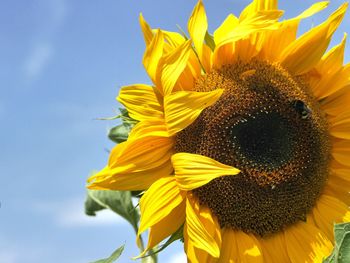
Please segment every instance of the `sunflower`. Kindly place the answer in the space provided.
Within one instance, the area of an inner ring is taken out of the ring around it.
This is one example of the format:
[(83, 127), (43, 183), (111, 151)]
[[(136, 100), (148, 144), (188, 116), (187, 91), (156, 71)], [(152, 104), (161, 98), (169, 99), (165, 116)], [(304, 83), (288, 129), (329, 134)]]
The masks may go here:
[(125, 106), (130, 116), (138, 122), (131, 131), (127, 141), (119, 144), (111, 151), (108, 165), (97, 174), (90, 178), (88, 187), (92, 189), (139, 190), (145, 191), (140, 201), (141, 218), (138, 236), (148, 229), (148, 244), (141, 256), (182, 227), (185, 251), (189, 262), (255, 262), (282, 263), (319, 262), (331, 253), (334, 243), (333, 224), (350, 221), (349, 203), (350, 173), (350, 112), (348, 106), (350, 99), (350, 65), (343, 65), (346, 34), (339, 45), (327, 50), (333, 34), (343, 19), (348, 3), (343, 4), (323, 22), (297, 37), (300, 21), (324, 9), (329, 2), (315, 3), (293, 19), (281, 20), (283, 12), (277, 9), (277, 0), (255, 0), (237, 17), (230, 14), (211, 36), (207, 31), (208, 25), (205, 10), (201, 1), (196, 5), (188, 22), (189, 38), (175, 32), (150, 28), (141, 14), (140, 21), (146, 45), (143, 64), (154, 85), (138, 84), (122, 87), (117, 99)]

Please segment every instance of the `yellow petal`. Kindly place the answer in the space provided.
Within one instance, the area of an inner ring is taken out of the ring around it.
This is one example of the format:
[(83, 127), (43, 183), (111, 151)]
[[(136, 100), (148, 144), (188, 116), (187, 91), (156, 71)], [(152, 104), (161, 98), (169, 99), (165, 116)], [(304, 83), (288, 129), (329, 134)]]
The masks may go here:
[(163, 33), (166, 41), (172, 48), (172, 49), (169, 49), (169, 51), (184, 43), (186, 40), (182, 35), (177, 32), (168, 31), (162, 30)]
[(323, 55), (327, 48), (333, 34), (339, 25), (343, 18), (348, 5), (349, 4), (345, 3), (335, 12), (330, 16), (328, 20), (303, 35), (286, 47), (282, 53), (279, 58), (283, 66), (295, 74), (302, 74), (306, 72), (316, 65)]
[(322, 110), (323, 110), (329, 115), (336, 116), (345, 112), (349, 111), (348, 106), (350, 102), (350, 86), (341, 89), (336, 92), (328, 97), (325, 98), (321, 103)]
[(176, 180), (180, 189), (189, 191), (195, 189), (204, 185), (208, 183), (212, 180), (220, 176), (235, 175), (241, 171), (231, 166), (225, 165), (220, 163), (215, 160), (208, 157), (196, 154), (186, 153), (177, 153), (172, 156), (172, 162), (175, 170), (175, 174)]
[(335, 46), (331, 49), (322, 57), (320, 62), (319, 63), (316, 68), (321, 74), (323, 77), (323, 74), (333, 74), (342, 68), (344, 59), (344, 53), (347, 35), (348, 34), (344, 33), (344, 36), (340, 44)]
[(231, 31), (227, 33), (225, 38), (218, 43), (216, 43), (216, 49), (225, 44), (229, 42), (234, 42), (247, 36), (253, 33), (258, 32), (262, 30), (274, 29), (278, 28), (278, 23), (276, 23), (277, 19), (282, 16), (283, 12), (278, 10), (271, 10), (267, 11), (258, 11), (253, 15), (243, 20), (235, 27)]
[(219, 68), (223, 65), (227, 64), (231, 64), (236, 60), (241, 60), (248, 61), (252, 58), (257, 55), (261, 48), (263, 43), (260, 35), (270, 30), (276, 30), (278, 27), (277, 19), (282, 15), (282, 12), (277, 10), (271, 10), (267, 11), (259, 11), (238, 23), (238, 25), (234, 27), (224, 35), (220, 36), (220, 42), (216, 43), (216, 45), (213, 56), (213, 68)]
[(129, 147), (130, 142), (126, 141), (123, 142), (118, 144), (114, 146), (110, 153), (109, 160), (109, 164), (113, 163), (111, 162), (116, 162), (121, 156), (126, 148)]
[(205, 72), (208, 73), (210, 72), (212, 68), (213, 56), (213, 52), (211, 48), (205, 44), (203, 44), (202, 55), (201, 59), (201, 63), (203, 67)]
[(184, 70), (187, 64), (189, 57), (191, 49), (192, 49), (190, 39), (174, 49), (164, 57), (163, 62), (162, 60), (163, 65), (161, 75), (162, 94), (165, 95), (171, 94), (172, 90), (179, 78), (179, 77)]
[(164, 97), (164, 102), (165, 118), (169, 133), (169, 135), (173, 135), (182, 130), (191, 124), (200, 114), (204, 109), (210, 106), (216, 102), (224, 91), (220, 89), (209, 92), (197, 92), (181, 91), (173, 93)]
[(258, 11), (270, 10), (274, 10), (278, 8), (278, 1), (276, 0), (268, 0), (270, 1), (262, 0), (255, 0), (250, 4), (241, 12), (240, 16), (240, 20), (246, 19), (248, 17), (252, 16)]
[(350, 140), (337, 140), (337, 141), (333, 143), (333, 146), (332, 155), (335, 160), (341, 164), (346, 166), (350, 166)]
[(330, 134), (335, 137), (343, 139), (350, 139), (350, 112), (346, 112), (344, 113), (339, 115), (334, 117), (335, 118), (330, 119)]
[(329, 5), (329, 1), (321, 1), (323, 2), (318, 2), (311, 5), (311, 6), (296, 17), (291, 19), (295, 20), (298, 20), (306, 18), (312, 16), (320, 11), (324, 9)]
[[(229, 64), (232, 63), (233, 59), (235, 46), (234, 43), (228, 43), (224, 45), (223, 44), (220, 48), (216, 48), (214, 55), (214, 62), (216, 67), (219, 68), (223, 65)], [(214, 41), (215, 43), (219, 43), (226, 39), (227, 35), (237, 26), (239, 22), (238, 18), (233, 15), (234, 14), (229, 14), (222, 24), (217, 29), (214, 33)]]
[(236, 53), (237, 55), (235, 48), (235, 42), (233, 43), (228, 43), (224, 45), (223, 45), (219, 48), (215, 49), (215, 51), (213, 57), (213, 67), (218, 69), (222, 67), (224, 65), (228, 65), (233, 63), (235, 58)]
[(217, 263), (217, 259), (211, 256), (208, 252), (198, 248), (194, 246), (192, 242), (189, 239), (188, 233), (187, 230), (187, 226), (185, 223), (184, 228), (184, 246), (185, 252), (187, 256), (187, 262), (190, 263), (198, 263), (202, 262), (211, 263)]
[(295, 40), (297, 32), (299, 21), (297, 20), (288, 20), (280, 23), (280, 28), (273, 30), (266, 33), (264, 37), (264, 44), (263, 44), (260, 56), (265, 59), (272, 61), (278, 61), (278, 57), (285, 47)]
[(199, 57), (202, 62), (202, 57), (202, 53), (204, 38), (207, 31), (208, 25), (205, 9), (201, 0), (199, 0), (192, 13), (190, 18), (188, 22), (188, 31), (192, 40)]
[(340, 200), (344, 203), (348, 205), (350, 205), (350, 193), (349, 195), (350, 184), (349, 180), (347, 180), (338, 176), (333, 172), (332, 171), (325, 186), (323, 192), (326, 195), (328, 195), (336, 198)]
[[(87, 180), (87, 183), (94, 183), (94, 182), (101, 181), (107, 178), (110, 178), (111, 176), (110, 172), (109, 171), (109, 167), (107, 166), (106, 165), (103, 169), (89, 177)], [(89, 185), (88, 188), (93, 189), (95, 188), (93, 187), (91, 187), (93, 185), (91, 184), (89, 188)]]
[(236, 234), (237, 244), (237, 248), (240, 259), (239, 263), (240, 262), (245, 263), (263, 263), (264, 259), (262, 254), (262, 250), (259, 241), (251, 234), (247, 234), (241, 231), (237, 231)]
[(133, 127), (129, 135), (128, 140), (132, 140), (144, 137), (169, 137), (169, 135), (165, 123), (164, 119), (151, 119), (149, 120), (145, 120), (138, 123)]
[(123, 173), (140, 171), (150, 169), (152, 169), (161, 165), (168, 161), (173, 152), (173, 141), (171, 138), (161, 137), (142, 137), (137, 139), (128, 141), (124, 144), (122, 144), (123, 148), (118, 145), (112, 149), (110, 156), (108, 165), (111, 169), (113, 168), (114, 173)]
[(237, 61), (249, 62), (252, 58), (257, 56), (257, 55), (261, 49), (261, 37), (263, 34), (263, 32), (259, 33), (253, 34), (248, 37), (248, 38), (240, 40), (235, 43), (235, 53), (234, 60)]
[(222, 244), (220, 256), (218, 263), (240, 263), (238, 250), (237, 246), (238, 242), (236, 234), (237, 234), (237, 231), (227, 228), (228, 229), (224, 229), (222, 236)]
[(163, 109), (162, 102), (157, 96), (155, 90), (152, 86), (141, 84), (134, 84), (136, 85), (126, 86), (122, 87), (118, 96), (117, 100), (125, 106), (128, 111), (130, 117), (136, 120), (142, 121), (143, 120), (155, 118), (163, 118)]
[(285, 230), (285, 237), (288, 254), (292, 263), (301, 263), (299, 262), (311, 263), (322, 262), (323, 259), (330, 255), (333, 247), (332, 243), (327, 239), (324, 233), (320, 230), (311, 224), (303, 222), (299, 222), (289, 227)]
[[(155, 225), (165, 219), (174, 209), (178, 208), (181, 204), (185, 202), (185, 192), (180, 191), (176, 183), (174, 176), (170, 176), (168, 177), (162, 178), (155, 182), (145, 193), (140, 200), (141, 219), (139, 228), (138, 232), (138, 236), (143, 232), (149, 228)], [(177, 224), (175, 230), (184, 223), (184, 219)], [(181, 211), (185, 212), (184, 210)]]
[(143, 57), (143, 64), (149, 76), (155, 85), (159, 86), (158, 79), (160, 72), (160, 60), (163, 56), (164, 38), (163, 32), (159, 30), (158, 29), (156, 33), (153, 37), (151, 42), (150, 43), (147, 47)]
[(139, 19), (140, 25), (144, 36), (145, 44), (146, 42), (146, 47), (150, 44), (153, 38), (153, 35), (152, 30), (148, 24), (143, 17), (142, 13), (140, 13)]
[(192, 245), (197, 248), (205, 251), (211, 255), (212, 257), (217, 258), (220, 256), (221, 236), (219, 236), (219, 231), (212, 232), (215, 230), (220, 230), (220, 227), (216, 219), (213, 218), (209, 209), (204, 207), (200, 207), (197, 200), (195, 200), (189, 195), (186, 202), (186, 233), (188, 237), (188, 242), (192, 243)]
[[(274, 29), (272, 30), (261, 30), (255, 33), (251, 34), (245, 39), (237, 41), (236, 46), (236, 56), (235, 60), (249, 61), (254, 57), (256, 57), (263, 60), (274, 61), (283, 46), (283, 48), (288, 44), (295, 39), (298, 24), (299, 23), (292, 19), (278, 23), (269, 28), (264, 29)], [(270, 11), (277, 11), (277, 1), (254, 0), (248, 7), (244, 9), (240, 16), (239, 20), (242, 21), (254, 16), (257, 12)], [(299, 20), (306, 16), (310, 16), (312, 12), (308, 9), (295, 19)], [(285, 34), (280, 35), (281, 31)], [(315, 9), (314, 7), (309, 9)]]
[[(201, 66), (198, 60), (198, 58), (193, 49), (191, 49), (187, 64), (184, 70), (181, 74), (177, 83), (176, 84), (180, 90), (192, 90), (195, 81), (201, 74)], [(164, 48), (167, 54), (172, 51), (177, 47), (185, 43), (186, 39), (181, 35), (179, 33), (175, 32), (166, 31), (162, 30), (166, 41)]]
[(114, 172), (116, 169), (105, 168), (95, 175), (89, 178), (88, 182), (90, 183), (88, 186), (89, 189), (102, 190), (121, 190), (136, 191), (148, 189), (154, 182), (163, 177), (168, 176), (173, 173), (173, 168), (171, 162), (167, 161), (162, 165), (158, 167), (151, 169), (141, 171), (125, 173), (119, 173), (119, 171)]
[(350, 182), (350, 169), (349, 167), (341, 166), (338, 167), (334, 167), (334, 164), (331, 164), (332, 169), (331, 169), (332, 171), (335, 175), (336, 176), (342, 179)]
[(186, 203), (182, 202), (179, 206), (176, 207), (160, 221), (152, 226), (150, 227), (149, 232), (148, 239), (148, 243), (145, 249), (141, 254), (140, 256), (144, 255), (144, 254), (158, 244), (167, 237), (174, 233), (176, 231), (184, 224), (185, 218), (185, 207)]
[[(193, 63), (189, 61), (187, 66), (186, 66), (184, 70), (179, 77), (173, 89), (173, 92), (182, 91), (193, 91), (197, 77), (196, 76), (197, 73), (194, 73), (192, 70), (195, 68), (192, 68), (190, 64)], [(196, 59), (197, 63), (199, 63), (197, 57)]]
[(214, 35), (213, 33), (215, 43), (219, 43), (222, 42), (233, 29), (234, 28), (238, 25), (239, 21), (237, 17), (232, 14), (229, 14), (222, 24), (214, 31)]
[(310, 83), (313, 92), (315, 97), (319, 100), (325, 98), (350, 85), (350, 64), (347, 64), (336, 72), (334, 74), (330, 73), (320, 73), (318, 74), (322, 76), (321, 77), (316, 83)]
[(277, 233), (267, 237), (260, 239), (259, 239), (261, 247), (263, 248), (264, 262), (275, 263), (291, 263), (286, 248), (286, 243), (285, 238), (283, 232), (281, 233)]
[(229, 15), (219, 28), (214, 32), (214, 40), (216, 44), (213, 60), (214, 67), (219, 68), (223, 65), (232, 63), (235, 60), (242, 60), (247, 61), (254, 57), (262, 47), (262, 43), (260, 35), (264, 33), (266, 30), (273, 29), (277, 29), (279, 24), (277, 22), (278, 17), (282, 15), (282, 12), (277, 10), (262, 9), (258, 8), (255, 10), (254, 3), (250, 4), (255, 11), (247, 16), (243, 14), (238, 20), (234, 15)]
[(334, 238), (333, 229), (334, 223), (341, 223), (350, 221), (350, 213), (349, 209), (346, 204), (335, 198), (330, 196), (325, 195), (321, 195), (316, 204), (315, 208), (313, 209), (313, 213), (314, 219), (318, 227), (323, 230), (323, 231), (332, 242), (334, 242)]
[(264, 36), (261, 53), (262, 58), (268, 59), (270, 61), (278, 61), (278, 57), (283, 50), (287, 46), (296, 39), (298, 27), (301, 20), (311, 16), (327, 7), (330, 2), (319, 2), (314, 4), (297, 16), (297, 17), (283, 21), (279, 25), (279, 29), (264, 32)]

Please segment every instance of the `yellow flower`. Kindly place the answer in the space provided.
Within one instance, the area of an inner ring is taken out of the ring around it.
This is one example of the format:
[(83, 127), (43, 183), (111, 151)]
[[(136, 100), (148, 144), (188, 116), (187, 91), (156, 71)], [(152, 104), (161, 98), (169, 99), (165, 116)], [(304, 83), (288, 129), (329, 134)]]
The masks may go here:
[(348, 4), (343, 4), (324, 22), (297, 38), (297, 32), (300, 21), (324, 9), (328, 3), (322, 2), (315, 4), (295, 18), (279, 21), (283, 12), (277, 9), (277, 0), (254, 0), (239, 16), (229, 15), (212, 36), (207, 33), (207, 18), (201, 0), (195, 7), (188, 23), (189, 40), (177, 33), (161, 30), (152, 30), (141, 15), (140, 21), (146, 44), (143, 63), (154, 86), (139, 84), (122, 87), (118, 99), (127, 109), (131, 117), (139, 122), (132, 130), (127, 141), (118, 145), (112, 150), (108, 164), (103, 170), (89, 179), (90, 189), (147, 190), (140, 200), (141, 218), (139, 235), (149, 229), (148, 247), (142, 255), (184, 225), (184, 245), (189, 262), (256, 262), (279, 263), (319, 262), (331, 252), (334, 243), (333, 222), (349, 222), (350, 156), (350, 65), (343, 65), (345, 39), (338, 45), (326, 52), (333, 34), (342, 20)]

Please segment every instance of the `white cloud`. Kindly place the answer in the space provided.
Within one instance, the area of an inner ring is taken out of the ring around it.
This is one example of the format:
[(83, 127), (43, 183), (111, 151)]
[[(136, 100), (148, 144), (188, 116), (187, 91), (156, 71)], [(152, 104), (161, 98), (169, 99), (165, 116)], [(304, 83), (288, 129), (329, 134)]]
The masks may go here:
[(184, 252), (180, 252), (171, 256), (170, 257), (168, 262), (171, 263), (186, 263), (187, 261), (186, 254)]
[(45, 31), (40, 37), (36, 39), (37, 42), (24, 60), (23, 67), (25, 76), (30, 79), (34, 79), (42, 74), (52, 58), (54, 54), (54, 50), (52, 40), (53, 37), (64, 22), (67, 15), (68, 11), (67, 5), (65, 0), (54, 0), (46, 1), (42, 0), (43, 4), (48, 4), (46, 12), (49, 14), (49, 19), (45, 25), (47, 29)]
[(36, 45), (32, 50), (24, 62), (24, 71), (25, 75), (29, 78), (34, 78), (39, 76), (44, 70), (48, 64), (48, 63), (53, 56), (54, 52), (53, 48), (52, 47), (49, 43), (44, 43), (44, 42)]
[(96, 213), (96, 216), (89, 216), (85, 215), (84, 210), (84, 201), (79, 198), (57, 202), (38, 202), (33, 205), (34, 209), (41, 213), (48, 214), (57, 225), (61, 227), (84, 227), (113, 225), (114, 226), (127, 223), (122, 217), (109, 210), (103, 210)]

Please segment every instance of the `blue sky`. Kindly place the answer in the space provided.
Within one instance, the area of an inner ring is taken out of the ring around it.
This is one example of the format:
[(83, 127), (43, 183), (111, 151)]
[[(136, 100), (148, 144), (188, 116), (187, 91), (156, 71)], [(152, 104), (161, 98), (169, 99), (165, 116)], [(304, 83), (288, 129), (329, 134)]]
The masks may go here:
[[(108, 256), (116, 248), (126, 241), (126, 248), (120, 262), (132, 262), (129, 258), (137, 254), (132, 228), (115, 215), (102, 211), (97, 218), (88, 218), (83, 213), (83, 204), (85, 197), (85, 180), (92, 170), (102, 168), (109, 157), (106, 150), (114, 145), (106, 139), (107, 130), (116, 123), (93, 120), (98, 117), (113, 116), (118, 106), (115, 100), (119, 86), (135, 83), (150, 83), (141, 63), (145, 44), (137, 21), (140, 11), (152, 26), (177, 31), (176, 23), (185, 29), (189, 16), (196, 0), (138, 0), (73, 1), (65, 0), (3, 0), (0, 4), (0, 119), (1, 125), (0, 148), (1, 185), (0, 196), (0, 263), (87, 262)], [(204, 0), (208, 15), (211, 31), (219, 25), (229, 13), (238, 14), (249, 1), (243, 0)], [(287, 18), (294, 16), (315, 1), (289, 0), (281, 2), (281, 9), (285, 9)], [(180, 242), (160, 256), (160, 262), (180, 262), (184, 259)], [(321, 21), (343, 1), (334, 0), (326, 11), (321, 12), (316, 18), (308, 19), (303, 23), (302, 32)], [(333, 42), (337, 44), (350, 24), (350, 17), (348, 13)], [(349, 61), (349, 45), (347, 45), (346, 61)]]

